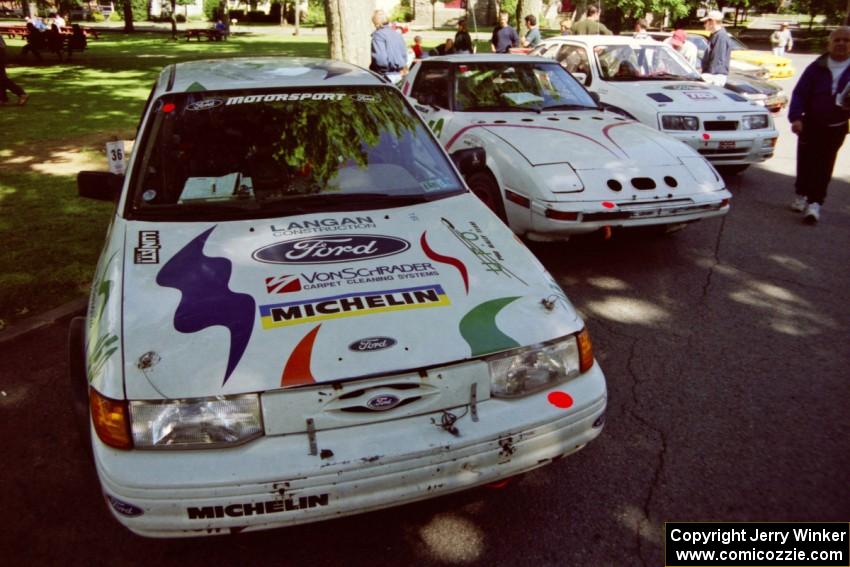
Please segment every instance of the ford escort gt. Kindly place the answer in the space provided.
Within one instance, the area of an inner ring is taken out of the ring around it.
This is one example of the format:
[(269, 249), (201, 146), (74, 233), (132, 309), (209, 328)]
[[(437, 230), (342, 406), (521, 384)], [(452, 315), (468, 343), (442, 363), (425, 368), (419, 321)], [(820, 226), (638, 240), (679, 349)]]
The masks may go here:
[(400, 92), (376, 75), (355, 66), (322, 60), (254, 58), (180, 63), (163, 70), (148, 101), (126, 175), (81, 171), (77, 183), (81, 196), (115, 200), (116, 209), (96, 271), (87, 317), (72, 321), (69, 343), (71, 384), (106, 501), (114, 517), (135, 533), (153, 537), (208, 535), (292, 525), (388, 507), (490, 483), (537, 468), (577, 450), (599, 435), (604, 422), (606, 386), (585, 327), (560, 287), (516, 237), (466, 187), (458, 171), (474, 174), (485, 160), (480, 148), (457, 150), (450, 158)]
[(778, 134), (768, 110), (735, 93), (705, 82), (672, 47), (650, 39), (640, 40), (624, 37), (598, 36), (568, 36), (545, 40), (535, 53), (557, 60), (609, 105), (616, 107), (650, 127), (666, 132), (691, 146), (715, 165), (726, 166), (729, 171), (741, 171), (751, 164), (763, 161), (773, 156)]
[(613, 112), (603, 112), (588, 92), (557, 63), (537, 57), (516, 55), (454, 56), (425, 59), (411, 70), (402, 87), (449, 152), (465, 148), (485, 148), (486, 168), (467, 177), (470, 188), (520, 236), (533, 240), (567, 240), (571, 235), (591, 232), (608, 227), (658, 226), (667, 229), (697, 220), (727, 214), (731, 196), (715, 169), (697, 152), (673, 138)]

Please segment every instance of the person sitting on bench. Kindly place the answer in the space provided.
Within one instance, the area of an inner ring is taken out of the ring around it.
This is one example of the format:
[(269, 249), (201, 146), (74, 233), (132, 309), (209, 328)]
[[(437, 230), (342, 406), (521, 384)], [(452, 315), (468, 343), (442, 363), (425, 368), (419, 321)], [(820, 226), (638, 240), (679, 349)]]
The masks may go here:
[(72, 24), (72, 34), (67, 43), (67, 49), (68, 57), (70, 58), (73, 51), (79, 51), (81, 52), (85, 50), (87, 46), (87, 40), (84, 30), (77, 24)]

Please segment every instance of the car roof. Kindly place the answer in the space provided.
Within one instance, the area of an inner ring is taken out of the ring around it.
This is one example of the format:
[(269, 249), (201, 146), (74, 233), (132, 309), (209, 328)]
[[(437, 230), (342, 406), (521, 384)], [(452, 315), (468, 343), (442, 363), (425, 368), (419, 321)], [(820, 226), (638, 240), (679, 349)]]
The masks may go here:
[(583, 43), (589, 46), (604, 45), (629, 45), (640, 44), (657, 45), (659, 42), (653, 39), (639, 39), (629, 36), (591, 35), (570, 35), (568, 36), (560, 36), (544, 39), (543, 42), (547, 44), (573, 42)]
[(168, 66), (162, 71), (157, 86), (157, 93), (215, 90), (255, 89), (281, 87), (297, 87), (374, 86), (387, 84), (382, 78), (368, 70), (345, 62), (315, 58), (269, 57), (250, 57), (189, 61)]
[(457, 55), (435, 56), (422, 60), (423, 63), (428, 62), (472, 63), (497, 63), (501, 62), (512, 63), (552, 63), (551, 59), (535, 56), (512, 54), (485, 54), (481, 55), (473, 54)]

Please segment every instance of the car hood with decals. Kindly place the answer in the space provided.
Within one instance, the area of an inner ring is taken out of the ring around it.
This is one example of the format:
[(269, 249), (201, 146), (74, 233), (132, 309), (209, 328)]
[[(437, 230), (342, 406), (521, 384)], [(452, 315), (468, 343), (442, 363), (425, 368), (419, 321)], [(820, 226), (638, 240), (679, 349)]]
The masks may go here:
[(161, 74), (146, 105), (134, 149), (123, 173), (79, 172), (79, 195), (117, 204), (91, 289), (87, 316), (72, 319), (69, 340), (69, 376), (82, 437), (89, 444), (106, 503), (115, 518), (134, 533), (150, 537), (187, 537), (237, 533), (332, 519), (447, 494), (522, 474), (579, 450), (602, 433), (607, 402), (605, 377), (594, 357), (589, 332), (557, 282), (513, 233), (468, 189), (460, 175), (475, 176), (487, 161), (481, 148), (468, 148), (449, 157), (401, 92), (373, 73), (345, 63), (315, 59), (251, 58), (169, 65)]
[(613, 91), (619, 91), (615, 98), (630, 101), (627, 110), (631, 111), (641, 105), (647, 106), (647, 112), (654, 112), (721, 113), (751, 112), (755, 110), (748, 102), (742, 101), (741, 97), (724, 89), (707, 84), (691, 81), (654, 81), (619, 82), (606, 84), (603, 100), (614, 100)]
[[(537, 260), (472, 195), (462, 195), (434, 203), (385, 211), (362, 211), (346, 215), (295, 216), (261, 222), (245, 221), (205, 225), (178, 223), (158, 226), (160, 265), (134, 264), (135, 248), (124, 250), (124, 386), (130, 399), (164, 396), (176, 398), (261, 391), (395, 373), (448, 364), (513, 347), (543, 342), (579, 331), (581, 323), (565, 302), (548, 311), (540, 305), (554, 291)], [(126, 225), (128, 243), (158, 228), (152, 223), (132, 222)], [(353, 347), (374, 337), (392, 338), (382, 350)], [(155, 366), (141, 363), (155, 355)], [(489, 336), (501, 339), (488, 344)]]

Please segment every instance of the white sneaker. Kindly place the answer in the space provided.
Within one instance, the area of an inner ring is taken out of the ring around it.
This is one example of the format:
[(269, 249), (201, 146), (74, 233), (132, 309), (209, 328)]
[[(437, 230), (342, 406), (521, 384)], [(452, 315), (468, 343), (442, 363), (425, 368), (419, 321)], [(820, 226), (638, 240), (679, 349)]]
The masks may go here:
[(804, 220), (810, 223), (815, 223), (819, 221), (820, 215), (820, 205), (817, 203), (809, 203), (805, 210), (805, 216)]
[(797, 196), (791, 204), (790, 207), (792, 211), (799, 212), (803, 212), (806, 208), (807, 204), (808, 204), (806, 196)]

